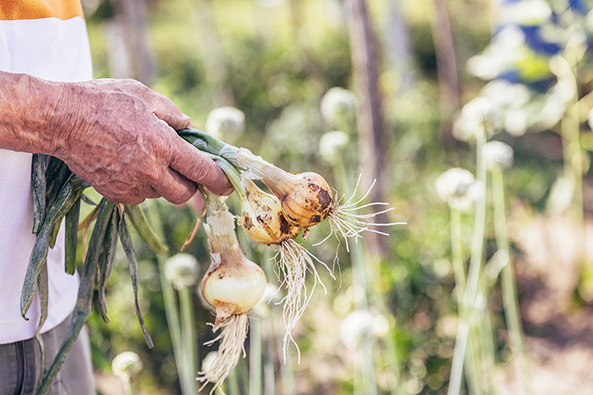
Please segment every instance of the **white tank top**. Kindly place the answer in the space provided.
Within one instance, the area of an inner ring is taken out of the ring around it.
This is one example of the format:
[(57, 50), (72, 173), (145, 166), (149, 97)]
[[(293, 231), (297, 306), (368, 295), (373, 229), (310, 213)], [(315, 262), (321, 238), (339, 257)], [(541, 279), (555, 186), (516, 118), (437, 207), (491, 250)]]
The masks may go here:
[[(8, 72), (25, 73), (48, 80), (72, 82), (90, 80), (92, 76), (92, 66), (87, 32), (79, 0), (0, 0), (0, 70)], [(31, 154), (0, 149), (0, 345), (35, 337), (40, 311), (37, 295), (27, 315), (30, 321), (25, 321), (20, 315), (20, 297), (25, 274), (35, 237), (32, 233), (33, 217), (33, 207), (31, 183)], [(79, 282), (78, 275), (70, 276), (64, 272), (64, 232), (61, 228), (55, 247), (48, 252), (49, 296), (49, 314), (41, 332), (46, 332), (61, 323), (73, 310), (76, 302)]]

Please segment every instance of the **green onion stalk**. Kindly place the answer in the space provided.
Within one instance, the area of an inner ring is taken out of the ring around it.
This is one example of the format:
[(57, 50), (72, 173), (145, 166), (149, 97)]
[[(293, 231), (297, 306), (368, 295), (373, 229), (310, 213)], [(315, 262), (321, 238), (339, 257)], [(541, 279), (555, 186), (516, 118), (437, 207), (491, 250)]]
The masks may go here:
[[(474, 225), (470, 261), (464, 299), (464, 304), (470, 308), (470, 331), (474, 330), (478, 331), (479, 349), (472, 347), (475, 357), (479, 359), (481, 370), (481, 376), (486, 378), (486, 382), (482, 383), (487, 392), (494, 391), (495, 387), (493, 382), (494, 378), (492, 374), (495, 365), (494, 358), (491, 327), (482, 324), (486, 321), (484, 315), (488, 314), (486, 289), (482, 280), (484, 255), (484, 244), (486, 213), (486, 190), (487, 172), (483, 149), (487, 139), (486, 130), (476, 133), (476, 167), (477, 181), (480, 189), (475, 205)], [(482, 296), (485, 306), (480, 309), (476, 306), (477, 296)], [(463, 341), (467, 343), (467, 336)]]
[(514, 277), (507, 230), (505, 207), (505, 199), (503, 170), (499, 165), (491, 169), (493, 199), (494, 221), (496, 236), (497, 247), (504, 255), (505, 264), (502, 270), (501, 279), (502, 294), (506, 320), (509, 330), (509, 336), (512, 350), (514, 354), (518, 359), (518, 367), (519, 375), (523, 385), (524, 392), (527, 394), (533, 394), (523, 338), (523, 329), (521, 323), (515, 281)]
[[(324, 105), (324, 101), (330, 102), (337, 97), (343, 105), (347, 108), (349, 93), (339, 90), (335, 90), (327, 93), (322, 103), (322, 113), (345, 132), (339, 130), (328, 132), (321, 137), (320, 148), (324, 159), (333, 166), (334, 177), (340, 190), (354, 190), (350, 199), (345, 205), (352, 207), (351, 214), (369, 221), (374, 215), (360, 215), (363, 208), (356, 203), (351, 205), (352, 199), (357, 199), (359, 203), (367, 196), (370, 190), (361, 198), (357, 192), (362, 174), (354, 187), (353, 181), (358, 159), (348, 156), (348, 152), (344, 148), (348, 145), (349, 136), (356, 135), (356, 125), (349, 111), (332, 111), (341, 106)], [(371, 302), (376, 305), (379, 311), (388, 313), (384, 296), (377, 286), (378, 261), (374, 260), (368, 262), (365, 258), (363, 244), (357, 241), (362, 236), (358, 233), (355, 237), (355, 243), (349, 243), (346, 237), (346, 249), (349, 254), (352, 265), (353, 277), (353, 282), (361, 287), (364, 291), (361, 299), (357, 302), (356, 309), (362, 311), (370, 311)], [(389, 384), (392, 394), (400, 394), (404, 391), (400, 382), (400, 370), (393, 333), (389, 331), (387, 335), (378, 340), (381, 348), (387, 351), (380, 354), (384, 368), (390, 372), (388, 376), (390, 380)], [(377, 389), (373, 344), (372, 339), (366, 339), (362, 344), (362, 359), (359, 367), (362, 373), (363, 393), (376, 393)], [(388, 235), (375, 229), (367, 229), (376, 233)], [(387, 212), (393, 210), (390, 208), (382, 212)]]
[[(451, 207), (450, 212), (451, 244), (453, 269), (455, 280), (455, 288), (460, 320), (455, 347), (450, 375), (448, 391), (449, 395), (459, 394), (461, 391), (461, 385), (465, 358), (468, 362), (465, 366), (468, 379), (468, 385), (470, 389), (475, 389), (471, 392), (478, 393), (480, 387), (478, 378), (479, 374), (474, 350), (475, 342), (473, 338), (467, 341), (461, 340), (467, 337), (473, 335), (469, 330), (470, 326), (468, 309), (463, 300), (465, 292), (466, 277), (464, 265), (463, 252), (463, 246), (461, 230), (461, 213), (459, 209)], [(468, 353), (463, 347), (469, 347)]]
[[(169, 333), (171, 340), (180, 383), (181, 391), (183, 395), (195, 394), (197, 388), (195, 377), (196, 370), (191, 364), (185, 363), (189, 359), (195, 361), (199, 360), (198, 350), (197, 347), (190, 349), (184, 347), (184, 338), (187, 339), (187, 335), (182, 334), (180, 314), (174, 287), (172, 282), (166, 277), (166, 259), (164, 255), (156, 253), (156, 258), (159, 270), (160, 281)], [(144, 203), (147, 207), (149, 220), (158, 237), (162, 238), (163, 234), (160, 210), (158, 201)], [(196, 352), (192, 356), (188, 356), (192, 351)]]
[(262, 394), (262, 332), (261, 327), (262, 323), (258, 316), (254, 318), (250, 319), (250, 332), (249, 363), (249, 382), (248, 395), (257, 395)]
[[(572, 90), (564, 115), (560, 121), (560, 135), (562, 139), (562, 148), (564, 168), (564, 177), (572, 182), (573, 188), (573, 195), (569, 211), (575, 221), (580, 233), (580, 238), (584, 240), (585, 227), (584, 221), (583, 186), (583, 174), (586, 170), (587, 162), (582, 145), (580, 127), (581, 120), (579, 114), (578, 81), (578, 66), (581, 61), (584, 50), (582, 43), (578, 43), (578, 34), (570, 38), (576, 41), (573, 46), (565, 48), (563, 56), (555, 57), (552, 70), (558, 78), (558, 84), (563, 84)], [(582, 264), (578, 288), (579, 295), (588, 302), (591, 297), (591, 284), (590, 275), (593, 270), (593, 263), (585, 260)], [(576, 258), (586, 260), (586, 255), (584, 249), (585, 242), (580, 242), (580, 247)]]
[[(368, 294), (374, 287), (369, 285), (367, 270), (364, 254), (363, 244), (357, 241), (355, 243), (347, 244), (347, 249), (351, 260), (353, 276), (353, 282), (359, 286), (363, 291), (362, 297), (357, 302), (356, 310), (369, 311), (369, 307)], [(365, 338), (360, 346), (360, 358), (357, 364), (362, 378), (360, 385), (355, 385), (355, 390), (365, 394), (377, 394), (377, 387), (375, 377), (375, 367), (373, 337)], [(350, 176), (351, 172), (342, 160), (331, 161), (334, 166), (334, 176), (337, 182), (338, 187), (342, 189), (351, 189), (350, 180)], [(395, 373), (396, 380), (399, 375), (399, 368), (397, 365), (397, 357), (394, 353), (390, 353), (390, 357), (395, 361), (397, 369)], [(392, 383), (392, 389), (396, 391), (397, 383)], [(378, 299), (383, 297), (377, 292)], [(394, 351), (392, 348), (388, 347), (388, 351)], [(359, 215), (358, 210), (353, 213)]]

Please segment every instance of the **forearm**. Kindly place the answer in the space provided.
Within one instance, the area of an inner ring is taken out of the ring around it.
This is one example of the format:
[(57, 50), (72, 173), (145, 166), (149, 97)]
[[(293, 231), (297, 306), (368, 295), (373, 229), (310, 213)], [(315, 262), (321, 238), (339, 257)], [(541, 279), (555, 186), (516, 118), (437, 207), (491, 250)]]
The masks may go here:
[(42, 80), (26, 74), (14, 74), (0, 71), (0, 148), (26, 152), (51, 154), (57, 149), (56, 134), (60, 132), (56, 129), (53, 115), (54, 111), (59, 105), (61, 94), (64, 84)]
[(175, 131), (189, 126), (190, 119), (179, 111), (172, 101), (134, 80), (117, 80), (105, 79), (74, 83), (51, 82), (25, 75), (0, 72), (0, 149), (48, 154), (63, 160), (73, 172), (91, 184), (99, 193), (113, 201), (125, 203), (139, 203), (145, 198), (164, 197), (175, 204), (187, 201), (196, 191), (196, 183), (201, 183), (216, 193), (230, 193), (232, 189), (224, 174), (213, 161), (179, 137)]

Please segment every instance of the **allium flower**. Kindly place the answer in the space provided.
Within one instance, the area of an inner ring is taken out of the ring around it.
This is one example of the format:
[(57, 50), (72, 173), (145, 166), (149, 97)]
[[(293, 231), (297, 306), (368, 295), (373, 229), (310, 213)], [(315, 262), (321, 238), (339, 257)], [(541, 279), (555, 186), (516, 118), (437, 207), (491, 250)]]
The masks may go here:
[(514, 109), (506, 109), (504, 116), (504, 129), (509, 135), (517, 137), (524, 135), (528, 128), (530, 119), (529, 120), (530, 113), (524, 108), (518, 108)]
[(509, 24), (514, 24), (528, 26), (540, 25), (549, 20), (552, 13), (552, 11), (548, 3), (542, 0), (522, 0), (524, 1), (510, 2), (505, 2), (500, 9), (500, 15), (499, 17), (502, 22)]
[(528, 88), (524, 84), (514, 83), (501, 79), (495, 79), (484, 86), (480, 91), (480, 95), (489, 99), (497, 106), (504, 108), (519, 108), (527, 103), (531, 100), (531, 94)]
[(507, 25), (502, 27), (492, 39), (491, 44), (481, 53), (470, 58), (466, 65), (469, 72), (474, 75), (485, 80), (494, 79), (514, 65), (517, 59), (517, 53), (522, 53), (522, 48), (524, 48), (525, 36), (521, 29), (517, 26), (513, 25)]
[(513, 149), (507, 144), (503, 142), (497, 141), (491, 141), (484, 145), (482, 152), (484, 156), (487, 168), (490, 170), (497, 168), (501, 168), (505, 169), (511, 167), (513, 163)]
[(217, 351), (211, 351), (203, 358), (201, 368), (201, 372), (205, 372), (210, 371), (211, 368), (217, 356)]
[(502, 121), (499, 109), (491, 100), (484, 97), (479, 97), (470, 101), (463, 107), (454, 124), (453, 131), (454, 136), (459, 140), (464, 141), (469, 141), (474, 140), (480, 133), (494, 134), (500, 128)]
[(329, 163), (332, 164), (336, 163), (337, 161), (341, 159), (341, 151), (346, 144), (348, 143), (349, 139), (347, 134), (341, 131), (331, 131), (324, 134), (321, 138), (319, 144), (319, 152), (321, 157)]
[(130, 351), (126, 351), (117, 355), (112, 361), (112, 369), (113, 373), (119, 377), (128, 377), (133, 376), (138, 373), (142, 370), (143, 365), (139, 357), (135, 352)]
[(276, 303), (281, 301), (282, 299), (282, 295), (277, 286), (273, 284), (269, 283), (267, 283), (262, 297), (261, 302), (268, 303)]
[(339, 126), (343, 121), (352, 121), (355, 117), (357, 102), (356, 97), (352, 91), (339, 87), (333, 87), (323, 97), (321, 101), (321, 112), (325, 120), (329, 123), (335, 126)]
[(383, 337), (387, 335), (388, 335), (390, 327), (389, 321), (387, 317), (384, 315), (380, 314), (373, 317), (372, 325), (373, 327), (373, 333), (378, 337)]
[(374, 316), (369, 311), (359, 310), (351, 313), (345, 318), (341, 326), (340, 334), (343, 342), (348, 348), (353, 349), (372, 338), (373, 332), (373, 320)]
[(245, 116), (243, 112), (236, 108), (232, 107), (220, 107), (212, 110), (209, 114), (206, 121), (206, 131), (210, 134), (225, 141), (233, 141), (244, 131), (245, 125)]
[(252, 312), (259, 316), (264, 316), (268, 314), (269, 310), (269, 303), (279, 303), (282, 299), (281, 293), (276, 285), (267, 282), (264, 292), (260, 301), (252, 308)]
[(179, 253), (168, 259), (165, 265), (165, 275), (168, 280), (171, 281), (176, 289), (180, 289), (183, 287), (189, 287), (193, 286), (197, 283), (199, 274), (199, 265), (197, 259), (192, 255), (184, 253)]
[(439, 176), (435, 184), (437, 193), (442, 200), (448, 203), (450, 207), (462, 211), (467, 211), (478, 196), (478, 185), (472, 173), (464, 169), (458, 168), (453, 168), (448, 170)]

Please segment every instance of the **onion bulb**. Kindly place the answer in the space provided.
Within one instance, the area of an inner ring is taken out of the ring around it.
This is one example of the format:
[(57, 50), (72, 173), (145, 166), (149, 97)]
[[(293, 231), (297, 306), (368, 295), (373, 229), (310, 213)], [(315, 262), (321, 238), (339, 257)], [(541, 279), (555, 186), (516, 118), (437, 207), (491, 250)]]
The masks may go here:
[(201, 292), (207, 302), (216, 309), (216, 320), (214, 326), (216, 331), (227, 319), (233, 315), (245, 313), (258, 303), (262, 296), (266, 285), (266, 278), (264, 272), (258, 265), (247, 259), (241, 250), (234, 231), (234, 222), (233, 217), (226, 209), (226, 204), (223, 209), (219, 210), (216, 214), (209, 216), (205, 225), (210, 249), (211, 265), (201, 283)]
[(250, 239), (262, 244), (276, 245), (288, 239), (294, 239), (302, 229), (289, 223), (284, 216), (280, 203), (274, 195), (262, 191), (252, 180), (242, 177), (241, 183), (243, 187), (244, 194), (241, 200), (241, 214), (237, 217), (237, 222), (243, 229)]
[(280, 201), (283, 213), (289, 223), (302, 228), (308, 228), (321, 222), (329, 215), (333, 204), (332, 193), (329, 186), (322, 176), (313, 172), (295, 173), (289, 173), (275, 166), (252, 154), (249, 150), (242, 148), (236, 152), (236, 158), (238, 165), (246, 169), (247, 174), (254, 178), (259, 179), (265, 184)]

